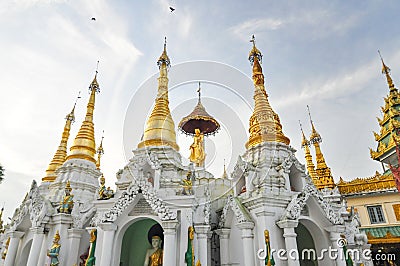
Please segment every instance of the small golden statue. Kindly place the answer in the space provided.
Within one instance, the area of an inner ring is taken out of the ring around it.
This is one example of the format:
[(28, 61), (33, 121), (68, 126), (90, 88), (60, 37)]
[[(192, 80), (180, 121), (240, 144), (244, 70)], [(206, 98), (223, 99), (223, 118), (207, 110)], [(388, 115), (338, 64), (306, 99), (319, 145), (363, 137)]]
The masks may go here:
[(100, 179), (100, 185), (98, 194), (99, 198), (97, 199), (102, 200), (106, 200), (112, 198), (114, 195), (114, 191), (109, 188), (111, 187), (107, 187), (106, 189), (105, 183), (105, 179), (103, 174), (102, 177)]
[(50, 266), (58, 266), (59, 264), (59, 260), (58, 258), (61, 245), (59, 243), (60, 237), (58, 229), (54, 237), (53, 244), (49, 250), (47, 251), (47, 255), (50, 259)]
[(4, 250), (2, 254), (2, 259), (5, 260), (8, 250), (8, 249), (10, 242), (10, 237), (8, 237), (7, 241), (6, 241)]
[(192, 185), (192, 173), (190, 170), (187, 174), (186, 179), (183, 179), (182, 182), (183, 189), (182, 192), (183, 195), (191, 195), (193, 194)]
[(204, 144), (204, 136), (200, 131), (200, 129), (196, 128), (195, 131), (194, 139), (193, 143), (190, 147), (190, 149), (191, 153), (189, 158), (191, 162), (193, 162), (198, 166), (203, 166), (204, 164), (205, 159)]
[(151, 241), (152, 248), (151, 248), (147, 250), (145, 259), (144, 266), (162, 266), (163, 264), (163, 249), (161, 248), (162, 242), (161, 236), (155, 235), (153, 236), (152, 237), (152, 243)]
[(265, 264), (266, 266), (270, 266), (275, 265), (275, 260), (274, 262), (273, 254), (271, 254), (271, 250), (270, 241), (269, 231), (267, 230), (265, 230), (264, 233), (266, 248), (265, 252), (266, 252)]
[(60, 203), (60, 208), (59, 206), (58, 212), (61, 213), (71, 214), (72, 210), (74, 205), (73, 196), (71, 193), (72, 189), (70, 185), (70, 181), (68, 181), (65, 188), (65, 195), (63, 199)]

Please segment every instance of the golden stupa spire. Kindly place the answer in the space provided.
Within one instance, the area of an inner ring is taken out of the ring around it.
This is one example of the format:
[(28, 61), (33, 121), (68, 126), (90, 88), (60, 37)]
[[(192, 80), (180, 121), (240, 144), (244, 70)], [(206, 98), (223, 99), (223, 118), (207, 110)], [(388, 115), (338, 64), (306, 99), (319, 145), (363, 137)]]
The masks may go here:
[(252, 77), (255, 89), (254, 93), (254, 97), (255, 104), (253, 113), (250, 119), (250, 126), (249, 130), (250, 136), (248, 141), (246, 144), (246, 148), (253, 147), (264, 142), (280, 142), (288, 145), (290, 141), (283, 133), (279, 117), (272, 109), (268, 101), (268, 96), (265, 90), (264, 81), (264, 77), (260, 63), (262, 60), (262, 55), (255, 45), (255, 38), (254, 34), (250, 42), (254, 43), (252, 49), (249, 54), (249, 60), (253, 67), (253, 72)]
[(56, 178), (56, 176), (55, 171), (65, 162), (67, 155), (67, 145), (70, 134), (71, 124), (75, 121), (75, 117), (74, 113), (77, 101), (80, 97), (80, 91), (71, 112), (66, 116), (66, 120), (64, 128), (62, 135), (61, 141), (55, 154), (46, 171), (46, 176), (41, 180), (44, 182), (53, 182)]
[(95, 76), (89, 87), (90, 95), (87, 107), (86, 115), (84, 120), (71, 148), (70, 149), (70, 155), (68, 155), (67, 159), (82, 159), (96, 163), (95, 155), (96, 153), (96, 147), (95, 142), (94, 131), (93, 114), (95, 106), (95, 94), (101, 90), (97, 81), (97, 75), (98, 71), (96, 70)]
[(143, 148), (149, 146), (169, 146), (178, 151), (179, 147), (176, 142), (175, 126), (169, 109), (168, 90), (168, 69), (170, 66), (170, 60), (166, 51), (166, 39), (165, 37), (164, 49), (157, 62), (160, 71), (158, 79), (158, 92), (155, 101), (155, 105), (150, 116), (147, 121), (146, 126), (142, 140), (138, 145), (138, 148)]
[(304, 150), (307, 169), (307, 170), (315, 185), (317, 186), (318, 182), (318, 178), (315, 170), (315, 166), (313, 162), (311, 153), (309, 148), (310, 144), (310, 143), (305, 136), (302, 126), (300, 121), (299, 120), (302, 137), (302, 141), (301, 145)]
[(397, 90), (394, 85), (393, 81), (390, 75), (390, 71), (391, 71), (389, 67), (385, 64), (383, 59), (379, 50), (378, 51), (382, 64), (382, 74), (385, 74), (390, 91), (390, 92), (395, 91)]
[(314, 145), (315, 150), (317, 165), (316, 170), (316, 174), (318, 178), (319, 181), (317, 185), (316, 183), (317, 188), (321, 189), (326, 187), (330, 188), (334, 188), (335, 184), (334, 183), (333, 177), (332, 177), (330, 168), (327, 166), (326, 162), (319, 145), (322, 141), (322, 139), (320, 135), (316, 130), (313, 123), (308, 104), (307, 106), (308, 112), (312, 130), (310, 137), (310, 143)]
[(97, 158), (96, 165), (97, 169), (100, 169), (101, 161), (101, 157), (104, 153), (103, 144), (104, 135), (104, 131), (103, 129), (103, 133), (100, 144), (97, 150)]

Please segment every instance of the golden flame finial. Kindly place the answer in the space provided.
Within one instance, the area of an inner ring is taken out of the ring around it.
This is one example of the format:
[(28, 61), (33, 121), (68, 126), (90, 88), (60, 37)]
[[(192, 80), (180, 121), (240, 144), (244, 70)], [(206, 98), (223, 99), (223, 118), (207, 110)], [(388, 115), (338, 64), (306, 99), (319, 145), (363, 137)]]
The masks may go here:
[(176, 142), (175, 126), (169, 109), (168, 90), (168, 68), (170, 65), (170, 61), (166, 51), (166, 39), (165, 37), (164, 49), (162, 54), (156, 63), (158, 64), (160, 73), (158, 79), (158, 92), (155, 101), (155, 105), (149, 118), (148, 118), (142, 140), (138, 145), (138, 148), (142, 148), (150, 146), (169, 146), (178, 151), (179, 147)]
[(252, 76), (255, 89), (254, 93), (254, 97), (255, 104), (253, 113), (250, 119), (250, 125), (249, 130), (250, 136), (248, 141), (246, 144), (246, 148), (253, 147), (264, 142), (280, 142), (289, 145), (290, 141), (283, 133), (279, 117), (272, 109), (268, 101), (268, 96), (265, 90), (264, 81), (264, 77), (260, 63), (262, 59), (262, 55), (255, 45), (255, 38), (253, 34), (251, 41), (253, 45), (252, 49), (249, 54), (249, 60), (253, 66), (253, 74)]
[(315, 128), (312, 120), (309, 106), (307, 105), (308, 112), (312, 129), (312, 132), (310, 136), (310, 143), (314, 145), (315, 150), (316, 162), (317, 160), (316, 174), (318, 178), (318, 183), (316, 183), (317, 188), (321, 189), (327, 187), (332, 189), (335, 186), (333, 178), (331, 174), (331, 170), (330, 169), (327, 165), (323, 154), (320, 148), (320, 144), (322, 141), (322, 139), (320, 135), (316, 130)]
[(96, 163), (96, 168), (99, 169), (100, 169), (101, 161), (101, 157), (104, 153), (103, 145), (104, 135), (104, 131), (103, 129), (101, 141), (99, 147), (97, 148), (97, 152), (96, 152), (98, 156)]
[(393, 81), (390, 75), (390, 71), (391, 71), (389, 67), (385, 64), (383, 59), (379, 50), (378, 51), (382, 64), (382, 74), (385, 74), (390, 91), (391, 92), (395, 90), (397, 90), (394, 85)]
[(62, 135), (61, 141), (55, 154), (46, 171), (46, 176), (41, 180), (44, 182), (53, 182), (56, 178), (56, 176), (55, 171), (61, 166), (62, 166), (65, 161), (67, 157), (67, 145), (70, 134), (71, 124), (75, 121), (75, 117), (74, 113), (77, 101), (80, 97), (80, 91), (72, 109), (70, 113), (67, 114), (64, 129)]
[(95, 97), (96, 93), (100, 92), (100, 88), (97, 80), (97, 76), (98, 72), (97, 69), (94, 78), (89, 87), (90, 95), (89, 100), (87, 105), (87, 109), (85, 119), (82, 123), (77, 135), (74, 140), (74, 142), (70, 150), (70, 154), (66, 159), (83, 159), (91, 162), (96, 163), (95, 155), (96, 151), (95, 139), (94, 134), (94, 129), (93, 116), (95, 105)]

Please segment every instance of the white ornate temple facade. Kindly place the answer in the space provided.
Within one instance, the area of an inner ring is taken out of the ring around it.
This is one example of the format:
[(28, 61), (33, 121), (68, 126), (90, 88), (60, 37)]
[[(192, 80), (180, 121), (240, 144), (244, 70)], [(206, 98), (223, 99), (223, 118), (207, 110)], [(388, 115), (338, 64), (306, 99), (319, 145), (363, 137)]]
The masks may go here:
[[(144, 134), (127, 165), (117, 171), (116, 190), (114, 196), (99, 199), (100, 161), (101, 151), (97, 159), (94, 139), (93, 118), (96, 94), (99, 90), (96, 76), (93, 81), (85, 119), (68, 153), (67, 146), (71, 122), (74, 118), (73, 111), (68, 115), (59, 148), (40, 185), (33, 180), (30, 190), (0, 237), (2, 264), (7, 266), (18, 265), (38, 266), (51, 265), (48, 251), (52, 245), (54, 236), (59, 232), (59, 251), (57, 258), (61, 266), (84, 265), (94, 265), (84, 261), (89, 257), (95, 258), (95, 265), (102, 266), (117, 265), (143, 265), (146, 251), (150, 246), (149, 238), (152, 228), (162, 227), (163, 266), (179, 266), (188, 265), (187, 254), (193, 258), (191, 264), (233, 266), (268, 265), (265, 259), (266, 242), (265, 229), (269, 232), (269, 245), (275, 265), (347, 265), (341, 239), (347, 239), (346, 249), (362, 251), (368, 247), (365, 235), (358, 230), (358, 217), (348, 210), (337, 188), (317, 188), (305, 168), (297, 159), (288, 139), (283, 133), (279, 118), (268, 102), (261, 65), (261, 54), (254, 44), (249, 57), (253, 66), (254, 96), (254, 112), (250, 118), (248, 142), (233, 145), (246, 145), (246, 152), (239, 157), (230, 177), (216, 178), (203, 167), (183, 164), (175, 136), (175, 123), (172, 119), (168, 104), (168, 67), (170, 63), (165, 48), (158, 62), (160, 70), (158, 92), (153, 111), (148, 118)], [(301, 259), (302, 251), (314, 249), (317, 256), (329, 248), (337, 251), (338, 256), (332, 258), (327, 254), (319, 259)], [(65, 199), (65, 189), (68, 183), (72, 189), (73, 205), (71, 213), (60, 211), (60, 206), (68, 203)], [(194, 237), (188, 249), (188, 229), (192, 225), (194, 229)], [(353, 258), (354, 265), (373, 265), (361, 258)], [(90, 234), (94, 229), (98, 233), (94, 243)], [(286, 251), (286, 255), (278, 253), (280, 249)]]

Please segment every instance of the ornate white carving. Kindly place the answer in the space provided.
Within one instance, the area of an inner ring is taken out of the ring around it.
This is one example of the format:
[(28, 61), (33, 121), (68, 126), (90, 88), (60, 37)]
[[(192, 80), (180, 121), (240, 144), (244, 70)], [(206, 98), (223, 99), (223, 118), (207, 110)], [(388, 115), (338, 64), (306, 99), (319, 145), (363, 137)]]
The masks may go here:
[(219, 228), (224, 228), (227, 221), (226, 220), (227, 214), (230, 208), (232, 210), (239, 224), (249, 222), (253, 222), (249, 213), (248, 214), (245, 208), (240, 202), (238, 198), (231, 195), (229, 195), (226, 203), (221, 214), (219, 224)]
[(29, 213), (29, 217), (33, 227), (40, 227), (46, 220), (45, 218), (50, 216), (55, 212), (49, 200), (46, 199), (40, 194), (39, 189), (35, 180), (33, 180), (30, 190), (21, 204), (15, 211), (10, 225), (12, 230), (16, 230), (16, 229), (21, 223), (24, 217)]
[(140, 180), (135, 180), (126, 191), (123, 192), (114, 205), (110, 210), (101, 215), (96, 215), (92, 220), (92, 225), (97, 225), (98, 223), (113, 222), (117, 220), (117, 219), (123, 212), (134, 200), (139, 192), (141, 192), (145, 200), (148, 202), (152, 209), (163, 221), (176, 219), (176, 214), (169, 209), (165, 204), (161, 198), (159, 198), (156, 192), (153, 188), (151, 184), (146, 180), (142, 179)]
[(306, 202), (310, 196), (313, 196), (317, 201), (323, 210), (327, 219), (331, 222), (336, 225), (340, 224), (344, 224), (344, 220), (333, 208), (324, 198), (322, 194), (314, 185), (307, 182), (307, 183), (302, 192), (295, 196), (292, 200), (288, 205), (283, 215), (280, 220), (284, 220), (288, 219), (290, 220), (294, 220), (298, 219), (302, 210), (306, 204)]
[(71, 214), (73, 219), (73, 227), (81, 229), (88, 221), (94, 214), (96, 211), (96, 209), (93, 203), (94, 202), (87, 202), (83, 204), (75, 204)]

